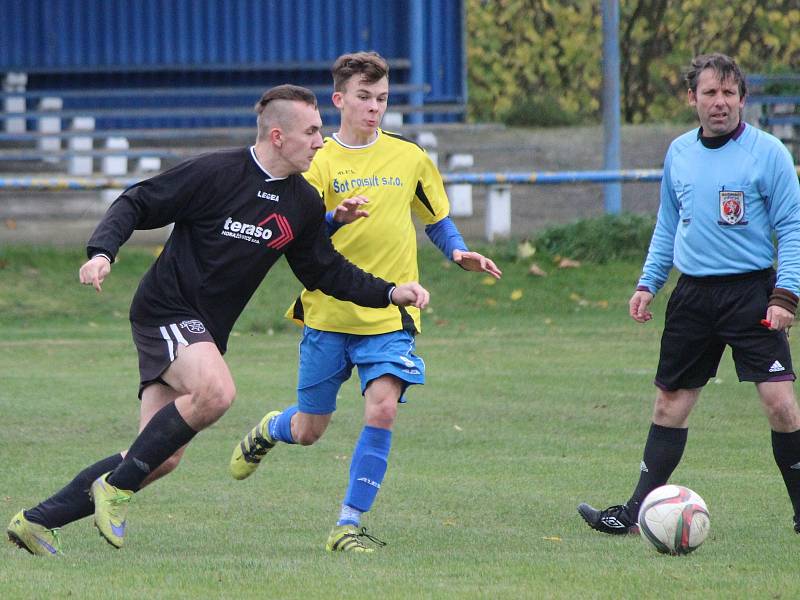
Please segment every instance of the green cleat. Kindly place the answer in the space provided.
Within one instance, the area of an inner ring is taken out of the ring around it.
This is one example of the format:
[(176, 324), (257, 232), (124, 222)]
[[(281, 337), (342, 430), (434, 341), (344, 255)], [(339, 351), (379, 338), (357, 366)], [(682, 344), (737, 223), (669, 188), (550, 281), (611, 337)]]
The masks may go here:
[(280, 414), (280, 411), (272, 411), (263, 417), (259, 424), (255, 427), (235, 446), (229, 465), (230, 472), (234, 479), (243, 480), (250, 476), (258, 467), (263, 457), (274, 447), (276, 442), (268, 434), (268, 424), (270, 420)]
[(126, 518), (128, 507), (133, 496), (134, 492), (117, 488), (106, 481), (110, 473), (106, 473), (93, 482), (91, 488), (91, 495), (95, 504), (94, 521), (100, 534), (108, 543), (117, 548), (122, 547), (126, 530)]
[(330, 534), (326, 544), (326, 550), (330, 552), (361, 552), (370, 553), (375, 550), (367, 546), (361, 538), (366, 538), (381, 547), (386, 545), (386, 543), (368, 534), (365, 527), (361, 527), (360, 530), (354, 525), (342, 525), (334, 527)]
[(57, 528), (48, 529), (41, 525), (28, 521), (21, 510), (12, 519), (7, 528), (7, 535), (10, 542), (36, 556), (52, 556), (63, 553), (60, 546), (60, 539)]

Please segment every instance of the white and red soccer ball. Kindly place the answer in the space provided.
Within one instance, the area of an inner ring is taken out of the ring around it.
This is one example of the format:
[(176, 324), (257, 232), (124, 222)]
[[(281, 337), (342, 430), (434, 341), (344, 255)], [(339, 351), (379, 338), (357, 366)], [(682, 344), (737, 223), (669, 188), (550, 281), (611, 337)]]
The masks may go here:
[(639, 512), (639, 527), (642, 538), (659, 552), (672, 555), (686, 555), (701, 545), (709, 533), (710, 521), (708, 509), (703, 499), (695, 492), (687, 487), (676, 485), (666, 485), (655, 489), (644, 499)]

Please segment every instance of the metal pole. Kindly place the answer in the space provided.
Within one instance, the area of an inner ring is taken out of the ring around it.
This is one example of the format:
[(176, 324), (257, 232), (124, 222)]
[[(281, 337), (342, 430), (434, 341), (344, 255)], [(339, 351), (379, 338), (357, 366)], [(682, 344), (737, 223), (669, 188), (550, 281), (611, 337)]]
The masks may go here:
[[(620, 62), (618, 34), (619, 30), (619, 0), (603, 0), (602, 5), (603, 40), (603, 113), (604, 135), (604, 170), (620, 170)], [(609, 183), (604, 186), (605, 212), (609, 214), (618, 214), (621, 210), (621, 183)]]
[[(409, 8), (411, 32), (409, 43), (409, 55), (410, 63), (409, 84), (422, 86), (425, 82), (424, 72), (425, 62), (424, 38), (425, 34), (424, 0), (411, 0)], [(409, 98), (411, 106), (422, 106), (424, 102), (424, 92), (416, 91), (410, 94)], [(408, 115), (408, 121), (413, 124), (423, 123), (423, 112), (413, 112)]]

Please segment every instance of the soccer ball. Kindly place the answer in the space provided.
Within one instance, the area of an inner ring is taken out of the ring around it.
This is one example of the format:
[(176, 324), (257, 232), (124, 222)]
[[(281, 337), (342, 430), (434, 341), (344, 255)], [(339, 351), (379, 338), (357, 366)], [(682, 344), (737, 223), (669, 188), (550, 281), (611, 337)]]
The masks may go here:
[(710, 519), (707, 507), (703, 499), (695, 492), (687, 487), (676, 485), (664, 485), (650, 492), (642, 503), (639, 515), (639, 526), (641, 535), (645, 543), (655, 548), (658, 552), (673, 555), (683, 555), (691, 552), (701, 545), (709, 533)]

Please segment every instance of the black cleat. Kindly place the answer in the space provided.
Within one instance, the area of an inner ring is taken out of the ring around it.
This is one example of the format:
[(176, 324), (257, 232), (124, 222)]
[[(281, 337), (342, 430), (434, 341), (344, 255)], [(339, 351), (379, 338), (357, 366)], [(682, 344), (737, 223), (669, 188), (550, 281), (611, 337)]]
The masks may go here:
[(632, 519), (626, 505), (618, 505), (612, 506), (604, 510), (598, 510), (585, 503), (581, 503), (577, 509), (581, 516), (591, 528), (604, 533), (616, 535), (633, 534), (639, 534), (639, 527), (636, 519)]
[(800, 520), (796, 515), (793, 520), (794, 526), (794, 531), (799, 534), (800, 534)]

